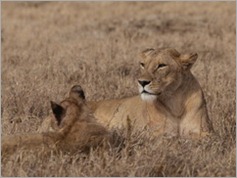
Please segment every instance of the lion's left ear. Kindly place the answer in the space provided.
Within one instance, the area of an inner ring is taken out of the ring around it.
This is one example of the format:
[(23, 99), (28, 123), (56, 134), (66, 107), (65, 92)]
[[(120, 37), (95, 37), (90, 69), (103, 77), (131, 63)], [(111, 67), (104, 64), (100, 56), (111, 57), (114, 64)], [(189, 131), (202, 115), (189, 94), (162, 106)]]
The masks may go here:
[(179, 57), (181, 63), (183, 68), (183, 69), (187, 70), (185, 69), (191, 69), (192, 66), (196, 61), (198, 57), (198, 54), (196, 53), (191, 53), (187, 54), (181, 54)]
[(63, 116), (65, 113), (65, 109), (60, 105), (52, 101), (50, 101), (51, 107), (52, 110), (58, 125), (59, 126), (63, 118)]

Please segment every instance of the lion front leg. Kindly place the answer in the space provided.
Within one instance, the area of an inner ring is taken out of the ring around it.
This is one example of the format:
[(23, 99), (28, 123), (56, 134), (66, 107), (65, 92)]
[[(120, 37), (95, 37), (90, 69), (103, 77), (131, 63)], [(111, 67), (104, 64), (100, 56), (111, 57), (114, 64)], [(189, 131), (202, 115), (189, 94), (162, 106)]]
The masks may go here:
[(201, 108), (197, 110), (189, 111), (180, 122), (179, 132), (181, 136), (195, 138), (199, 138), (204, 137), (210, 135), (213, 131), (212, 125), (210, 121), (205, 107), (201, 107)]

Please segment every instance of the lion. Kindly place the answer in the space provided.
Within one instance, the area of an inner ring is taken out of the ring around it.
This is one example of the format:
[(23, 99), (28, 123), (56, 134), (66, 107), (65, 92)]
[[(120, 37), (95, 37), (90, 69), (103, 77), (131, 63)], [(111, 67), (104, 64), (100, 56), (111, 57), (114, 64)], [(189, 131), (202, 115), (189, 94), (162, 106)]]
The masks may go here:
[(97, 101), (92, 101), (88, 102), (88, 106), (93, 110), (95, 116), (99, 122), (108, 128), (120, 128), (126, 126), (127, 117), (130, 119), (136, 129), (140, 130), (146, 128), (156, 136), (163, 135), (179, 136), (184, 137), (199, 138), (203, 136), (208, 135), (213, 131), (212, 123), (208, 116), (205, 98), (203, 92), (199, 83), (190, 70), (193, 65), (196, 61), (198, 57), (198, 53), (186, 53), (182, 54), (172, 48), (163, 48), (155, 49), (151, 48), (141, 52), (140, 57), (140, 75), (137, 79), (139, 95), (126, 98)]
[(114, 141), (113, 137), (114, 135), (110, 132), (103, 126), (97, 122), (90, 110), (86, 104), (84, 92), (80, 85), (74, 85), (71, 89), (68, 97), (58, 104), (52, 101), (51, 102), (51, 108), (53, 113), (46, 120), (51, 124), (44, 124), (48, 127), (42, 127), (42, 133), (25, 134), (11, 135), (2, 137), (2, 155), (11, 154), (20, 148), (29, 149), (35, 149), (38, 147), (42, 146), (47, 149), (56, 148), (68, 152), (74, 152), (78, 150), (85, 151), (100, 146), (109, 146), (113, 145)]

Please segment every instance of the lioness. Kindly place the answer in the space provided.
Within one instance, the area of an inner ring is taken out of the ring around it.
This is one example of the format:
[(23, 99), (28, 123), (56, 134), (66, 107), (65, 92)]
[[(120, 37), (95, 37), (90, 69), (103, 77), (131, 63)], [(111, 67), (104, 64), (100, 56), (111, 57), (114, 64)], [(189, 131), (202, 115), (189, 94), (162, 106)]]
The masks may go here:
[(108, 127), (121, 127), (125, 126), (127, 117), (131, 119), (136, 128), (140, 129), (146, 127), (156, 135), (165, 134), (174, 135), (178, 135), (186, 137), (199, 137), (212, 131), (212, 125), (208, 117), (205, 101), (202, 90), (198, 82), (190, 71), (193, 64), (194, 64), (198, 57), (197, 53), (180, 54), (179, 52), (171, 48), (164, 48), (160, 49), (146, 49), (141, 54), (140, 66), (141, 74), (138, 78), (138, 86), (140, 95), (122, 99), (108, 100), (96, 102), (89, 102), (89, 104), (99, 122)]
[(43, 146), (47, 148), (55, 147), (60, 149), (64, 151), (68, 151), (72, 152), (77, 150), (81, 150), (83, 151), (89, 148), (94, 147), (105, 144), (108, 142), (113, 143), (112, 135), (107, 129), (96, 122), (95, 119), (86, 105), (85, 100), (84, 92), (79, 85), (75, 85), (70, 89), (69, 97), (65, 99), (59, 104), (51, 101), (51, 107), (53, 112), (52, 116), (48, 117), (46, 120), (50, 121), (50, 126), (48, 123), (46, 128), (43, 128), (44, 132), (42, 133), (27, 134), (23, 134), (7, 136), (3, 136), (2, 141), (2, 154), (10, 154), (18, 148), (35, 149), (36, 147)]

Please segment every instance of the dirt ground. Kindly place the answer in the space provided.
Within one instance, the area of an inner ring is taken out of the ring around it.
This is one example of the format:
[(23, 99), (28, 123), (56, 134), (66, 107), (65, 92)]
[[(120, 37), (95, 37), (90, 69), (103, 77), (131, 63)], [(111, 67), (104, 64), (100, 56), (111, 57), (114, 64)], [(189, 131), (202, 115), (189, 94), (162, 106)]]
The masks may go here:
[(122, 150), (119, 157), (109, 151), (93, 150), (89, 155), (79, 154), (70, 155), (59, 152), (44, 156), (43, 152), (19, 150), (11, 157), (1, 159), (1, 176), (182, 176), (236, 176), (236, 42), (236, 2), (73, 2), (2, 2), (1, 11), (2, 20), (1, 27), (1, 42), (2, 46), (1, 65), (2, 88), (1, 115), (2, 135), (36, 132), (43, 120), (50, 112), (50, 100), (59, 101), (63, 99), (72, 85), (79, 84), (84, 88), (87, 100), (97, 100), (130, 96), (138, 94), (136, 79), (139, 70), (138, 55), (141, 50), (152, 47), (174, 47), (180, 52), (197, 52), (199, 56), (198, 60), (191, 70), (199, 81), (203, 89), (207, 102), (209, 115), (212, 121), (216, 134), (210, 137), (196, 141), (187, 140), (180, 138), (171, 138), (161, 137), (151, 141), (145, 133), (134, 133), (131, 142), (129, 149)]

